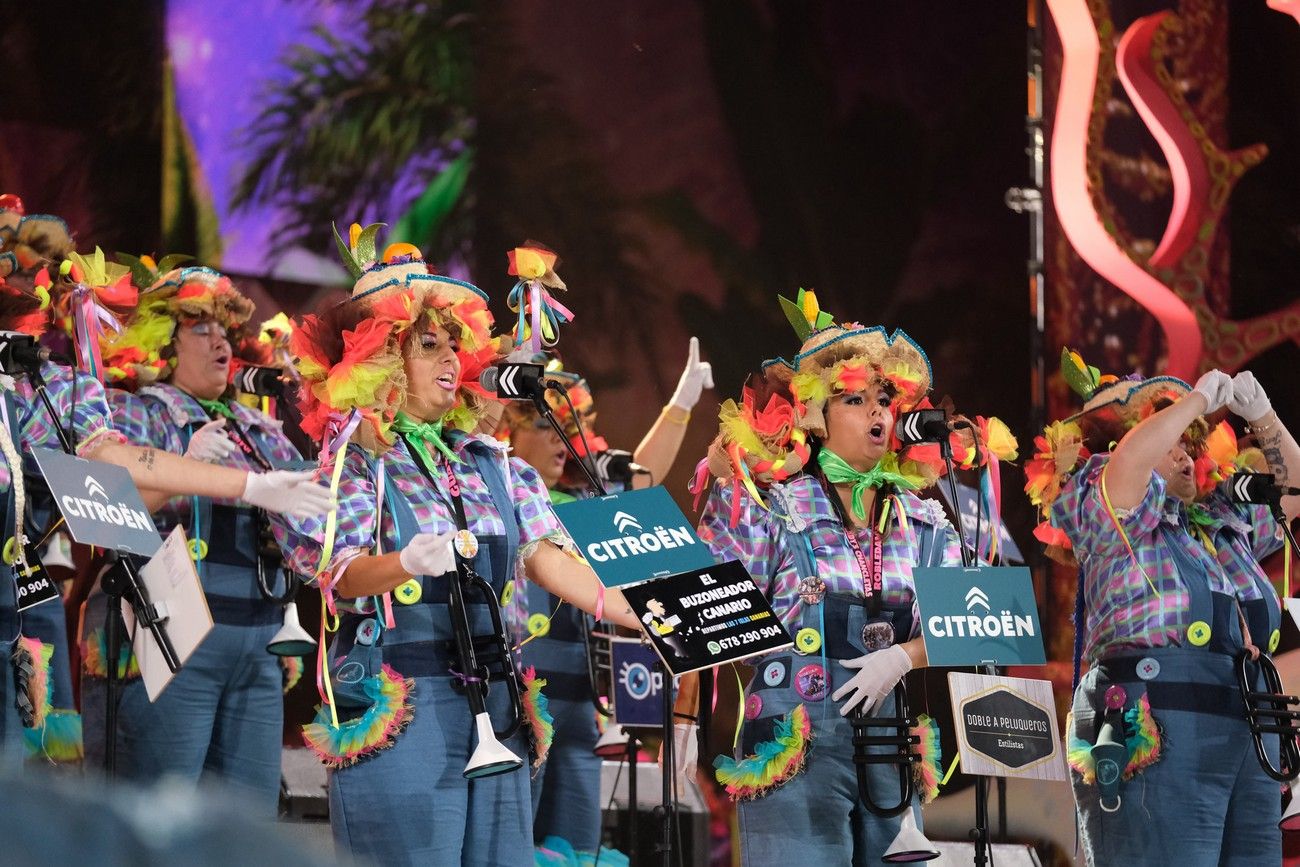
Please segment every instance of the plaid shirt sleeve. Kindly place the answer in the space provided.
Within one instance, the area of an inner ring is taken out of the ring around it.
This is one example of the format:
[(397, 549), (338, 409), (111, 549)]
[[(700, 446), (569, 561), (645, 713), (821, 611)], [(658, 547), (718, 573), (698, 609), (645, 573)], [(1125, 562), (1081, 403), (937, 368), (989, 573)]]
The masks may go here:
[(1284, 538), (1280, 527), (1267, 505), (1259, 504), (1236, 503), (1232, 501), (1229, 492), (1231, 478), (1217, 485), (1207, 498), (1206, 508), (1226, 510), (1235, 517), (1249, 526), (1247, 535), (1251, 551), (1255, 560), (1261, 560), (1278, 551), (1284, 545)]
[[(59, 423), (67, 428), (69, 421), (78, 454), (86, 454), (106, 442), (123, 442), (124, 438), (112, 425), (104, 387), (98, 380), (88, 374), (48, 363), (41, 370), (46, 380), (48, 396), (58, 415)], [(25, 398), (26, 407), (20, 422), (23, 447), (60, 448), (58, 436), (44, 403), (24, 378), (19, 385), (20, 394)]]
[[(327, 516), (317, 516), (301, 519), (279, 514), (270, 515), (273, 532), (284, 554), (286, 567), (310, 580), (324, 567), (331, 569), (346, 557), (369, 552), (375, 543), (376, 486), (360, 446), (349, 446), (338, 490), (337, 521), (333, 538), (333, 544), (328, 563), (322, 562), (326, 540)], [(322, 468), (326, 478), (333, 468), (332, 461)]]
[(540, 541), (548, 540), (567, 550), (575, 550), (575, 545), (556, 515), (550, 501), (549, 494), (536, 470), (520, 458), (508, 458), (508, 478), (520, 535), (520, 560), (526, 559)]
[(721, 482), (714, 482), (709, 492), (697, 531), (717, 561), (739, 560), (754, 580), (755, 585), (771, 599), (771, 585), (777, 570), (773, 567), (775, 561), (779, 561), (777, 535), (769, 531), (770, 514), (757, 503), (748, 492), (741, 491), (739, 516), (735, 526), (731, 526), (731, 486)]
[[(1128, 553), (1124, 540), (1104, 501), (1101, 491), (1101, 475), (1109, 458), (1105, 455), (1097, 455), (1090, 458), (1068, 483), (1052, 506), (1052, 523), (1067, 534), (1079, 559)], [(1140, 541), (1150, 537), (1160, 525), (1167, 495), (1165, 480), (1153, 471), (1143, 500), (1133, 508), (1117, 514), (1124, 531), (1135, 550), (1139, 547)]]

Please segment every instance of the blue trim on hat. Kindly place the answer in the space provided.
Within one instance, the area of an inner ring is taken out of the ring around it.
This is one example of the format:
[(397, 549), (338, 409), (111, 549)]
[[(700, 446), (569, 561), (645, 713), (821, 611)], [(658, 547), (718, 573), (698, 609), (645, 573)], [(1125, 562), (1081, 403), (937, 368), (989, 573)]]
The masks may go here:
[[(808, 352), (795, 355), (793, 364), (781, 357), (764, 361), (761, 368), (766, 372), (769, 367), (781, 364), (797, 373), (803, 360), (819, 353), (843, 340), (858, 336), (879, 333), (884, 337), (887, 345), (892, 348), (900, 338), (912, 346), (920, 355), (925, 362), (927, 377), (933, 381), (932, 365), (925, 351), (911, 336), (901, 329), (897, 329), (891, 334), (882, 326), (875, 326), (868, 328), (861, 328), (850, 330), (844, 330), (844, 333)], [(811, 333), (804, 343), (833, 328), (844, 328), (840, 326), (831, 326)]]
[(474, 285), (467, 282), (444, 276), (431, 274), (413, 274), (403, 278), (394, 278), (357, 295), (353, 295), (343, 303), (359, 300), (389, 287), (403, 284), (410, 285), (413, 281), (422, 280), (428, 280), (456, 286), (469, 290), (480, 297), (486, 303), (489, 299), (487, 294)]

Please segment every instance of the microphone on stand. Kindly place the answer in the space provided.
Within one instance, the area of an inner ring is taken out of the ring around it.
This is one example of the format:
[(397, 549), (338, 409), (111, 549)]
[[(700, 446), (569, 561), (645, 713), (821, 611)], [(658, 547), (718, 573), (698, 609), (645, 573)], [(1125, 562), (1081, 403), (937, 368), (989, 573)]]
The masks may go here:
[(1274, 505), (1278, 503), (1282, 496), (1293, 496), (1300, 495), (1300, 488), (1276, 485), (1274, 474), (1241, 471), (1233, 475), (1230, 484), (1229, 491), (1232, 501), (1237, 503), (1252, 504)]
[(923, 443), (945, 443), (952, 431), (952, 426), (948, 421), (946, 409), (923, 409), (901, 414), (896, 422), (895, 434), (903, 445), (913, 445)]
[(40, 345), (33, 336), (21, 332), (4, 330), (0, 332), (0, 370), (12, 374), (39, 369), (43, 363), (51, 358), (50, 350)]
[(602, 482), (620, 484), (629, 488), (635, 475), (652, 475), (648, 468), (634, 462), (632, 453), (623, 450), (610, 448), (593, 454), (590, 459), (594, 465), (595, 474)]
[(546, 384), (544, 379), (545, 369), (543, 365), (529, 362), (518, 362), (504, 361), (484, 369), (480, 376), (479, 382), (484, 390), (496, 394), (498, 398), (510, 400), (531, 400), (540, 406), (545, 403)]

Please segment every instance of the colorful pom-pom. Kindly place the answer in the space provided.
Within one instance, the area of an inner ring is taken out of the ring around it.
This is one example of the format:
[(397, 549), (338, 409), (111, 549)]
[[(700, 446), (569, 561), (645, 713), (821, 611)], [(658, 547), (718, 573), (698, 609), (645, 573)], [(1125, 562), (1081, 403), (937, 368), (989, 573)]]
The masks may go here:
[(716, 778), (724, 787), (733, 800), (752, 799), (766, 795), (790, 780), (803, 769), (811, 739), (811, 722), (805, 706), (801, 704), (793, 708), (775, 727), (773, 740), (757, 743), (754, 754), (737, 761), (728, 756), (720, 756), (714, 761)]

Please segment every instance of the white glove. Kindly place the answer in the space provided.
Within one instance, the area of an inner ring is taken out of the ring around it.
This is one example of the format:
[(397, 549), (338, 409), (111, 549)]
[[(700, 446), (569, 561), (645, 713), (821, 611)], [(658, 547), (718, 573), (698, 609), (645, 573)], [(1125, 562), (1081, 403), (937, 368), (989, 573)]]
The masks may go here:
[(1250, 423), (1258, 421), (1272, 410), (1271, 402), (1253, 374), (1249, 371), (1240, 371), (1232, 380), (1232, 396), (1228, 402), (1229, 409), (1239, 417)]
[(844, 697), (840, 707), (840, 716), (847, 716), (857, 708), (864, 715), (893, 689), (908, 671), (913, 667), (910, 657), (904, 648), (899, 645), (893, 645), (885, 649), (850, 660), (841, 661), (842, 667), (859, 670), (833, 693), (832, 700), (839, 701)]
[(704, 388), (712, 389), (714, 385), (712, 377), (711, 363), (699, 361), (699, 342), (697, 337), (691, 337), (689, 343), (688, 360), (675, 391), (670, 401), (670, 405), (689, 411), (697, 404)]
[(314, 471), (274, 471), (263, 473), (248, 473), (241, 499), (249, 504), (272, 512), (286, 514), (296, 518), (308, 518), (322, 516), (331, 511), (336, 505), (328, 487), (314, 483)]
[(1192, 390), (1203, 395), (1207, 404), (1204, 414), (1209, 415), (1226, 405), (1232, 400), (1234, 383), (1231, 377), (1218, 369), (1214, 369), (1207, 372), (1200, 377)]
[[(698, 761), (698, 748), (697, 723), (674, 723), (673, 747), (674, 777), (676, 790), (680, 793), (686, 789), (686, 780), (696, 780)], [(661, 745), (659, 763), (662, 770), (663, 758), (663, 750)]]
[(222, 463), (238, 451), (237, 447), (228, 437), (225, 430), (226, 419), (222, 418), (207, 422), (192, 435), (183, 456), (196, 460), (214, 463)]
[(451, 545), (456, 534), (449, 532), (443, 534), (421, 533), (415, 535), (399, 553), (399, 562), (404, 570), (411, 575), (441, 576), (456, 569), (455, 554)]

